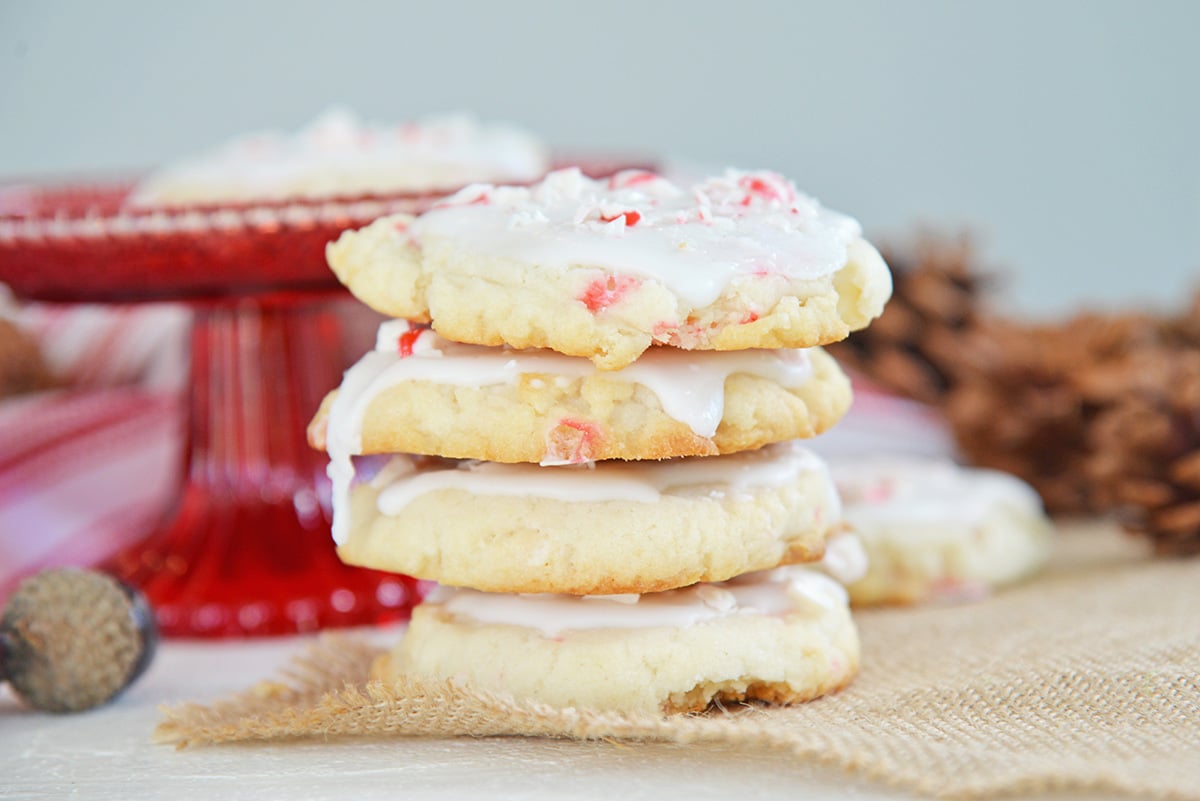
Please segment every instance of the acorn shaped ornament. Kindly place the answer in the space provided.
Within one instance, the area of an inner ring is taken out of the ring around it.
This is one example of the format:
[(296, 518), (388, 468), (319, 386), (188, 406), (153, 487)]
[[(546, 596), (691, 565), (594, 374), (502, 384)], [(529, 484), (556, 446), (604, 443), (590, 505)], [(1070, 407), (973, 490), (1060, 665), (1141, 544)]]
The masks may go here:
[(106, 575), (78, 569), (60, 569), (43, 572), (23, 581), (6, 604), (0, 624), (0, 678), (7, 680), (17, 695), (33, 707), (52, 712), (74, 712), (89, 709), (109, 701), (142, 674), (151, 661), (158, 638), (153, 613), (141, 594)]

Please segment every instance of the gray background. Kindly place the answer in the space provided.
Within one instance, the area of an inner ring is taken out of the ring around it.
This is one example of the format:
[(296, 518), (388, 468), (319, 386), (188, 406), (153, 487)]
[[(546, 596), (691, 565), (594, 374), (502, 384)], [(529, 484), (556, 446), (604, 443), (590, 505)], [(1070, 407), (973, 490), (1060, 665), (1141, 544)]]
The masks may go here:
[(0, 0), (0, 176), (140, 169), (208, 147), (240, 132), (268, 127), (295, 128), (333, 103), (344, 103), (372, 119), (393, 121), (434, 112), (464, 110), (525, 125), (561, 148), (665, 154), (711, 164), (778, 168), (829, 205), (856, 215), (876, 237), (901, 238), (917, 224), (975, 229), (988, 259), (1012, 272), (1008, 295), (1022, 312), (1044, 316), (1086, 305), (1173, 304), (1200, 282), (1200, 2), (740, 2), (627, 0), (462, 2), (44, 2)]

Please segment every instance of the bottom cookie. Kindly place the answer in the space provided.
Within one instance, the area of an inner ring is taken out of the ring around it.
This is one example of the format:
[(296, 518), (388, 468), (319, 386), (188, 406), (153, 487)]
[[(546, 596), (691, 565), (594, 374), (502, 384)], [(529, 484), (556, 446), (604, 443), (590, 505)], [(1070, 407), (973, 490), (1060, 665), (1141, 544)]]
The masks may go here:
[(833, 474), (843, 499), (845, 519), (850, 529), (856, 533), (866, 553), (869, 568), (863, 577), (846, 585), (853, 605), (908, 604), (929, 600), (970, 600), (988, 595), (995, 588), (1024, 579), (1041, 568), (1048, 559), (1052, 527), (1035, 492), (1020, 480), (1002, 472), (960, 467), (947, 461), (895, 458), (884, 460), (844, 460), (833, 463)]
[(857, 672), (860, 648), (843, 587), (812, 569), (792, 566), (747, 575), (725, 582), (644, 595), (613, 596), (511, 595), (439, 587), (416, 609), (402, 642), (374, 665), (373, 676), (384, 679), (407, 674), (434, 680), (456, 680), (474, 688), (556, 706), (658, 714), (702, 710), (710, 704), (754, 700), (785, 704), (805, 701), (843, 688)]

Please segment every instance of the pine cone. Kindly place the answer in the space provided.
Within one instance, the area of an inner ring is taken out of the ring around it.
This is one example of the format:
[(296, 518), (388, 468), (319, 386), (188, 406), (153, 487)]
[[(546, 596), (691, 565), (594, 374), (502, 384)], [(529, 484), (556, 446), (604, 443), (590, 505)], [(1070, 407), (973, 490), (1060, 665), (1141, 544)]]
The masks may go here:
[(947, 400), (945, 409), (961, 452), (973, 463), (1015, 474), (1036, 487), (1050, 513), (1077, 514), (1094, 511), (1089, 482), (1082, 469), (1088, 426), (1095, 411), (1086, 404), (1071, 379), (1073, 368), (1089, 349), (1088, 337), (1079, 335), (1091, 326), (1082, 320), (1067, 329), (1050, 326), (1031, 327), (1004, 320), (984, 321), (960, 343), (966, 368)]
[(1094, 483), (1099, 501), (1115, 511), (1130, 531), (1149, 537), (1158, 553), (1166, 555), (1200, 555), (1200, 348), (1167, 344), (1134, 353), (1111, 371), (1122, 370), (1127, 377), (1126, 391), (1099, 414), (1090, 432), (1087, 474)]
[(894, 283), (893, 295), (883, 314), (867, 329), (827, 349), (842, 363), (891, 390), (926, 403), (938, 404), (958, 382), (962, 366), (958, 342), (964, 332), (976, 324), (980, 317), (982, 292), (990, 281), (976, 270), (968, 237), (950, 238), (922, 235), (908, 254), (891, 250), (884, 254), (892, 270)]
[(1190, 307), (1177, 317), (1166, 322), (1163, 326), (1163, 341), (1172, 344), (1195, 348), (1200, 347), (1200, 290), (1194, 294)]
[[(945, 406), (960, 448), (971, 462), (1011, 472), (1031, 483), (1054, 514), (1092, 514), (1118, 511), (1132, 529), (1156, 537), (1191, 537), (1187, 510), (1195, 495), (1187, 460), (1194, 449), (1200, 388), (1194, 388), (1194, 360), (1200, 357), (1200, 332), (1191, 313), (1167, 320), (1147, 315), (1082, 315), (1062, 325), (1029, 326), (1002, 320), (982, 321), (960, 343), (965, 371)], [(1159, 550), (1177, 552), (1179, 548), (1165, 541)]]

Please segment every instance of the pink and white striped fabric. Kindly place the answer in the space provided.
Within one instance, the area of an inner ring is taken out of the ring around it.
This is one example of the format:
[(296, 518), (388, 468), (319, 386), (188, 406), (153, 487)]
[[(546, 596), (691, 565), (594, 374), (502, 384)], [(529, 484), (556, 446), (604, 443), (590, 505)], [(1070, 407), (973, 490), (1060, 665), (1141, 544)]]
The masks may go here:
[(92, 564), (146, 535), (170, 508), (180, 485), (186, 406), (188, 312), (183, 307), (163, 305), (123, 307), (33, 305), (9, 312), (22, 328), (37, 338), (52, 369), (67, 380), (69, 387), (0, 402), (0, 598), (8, 594), (22, 575), (51, 566)]

